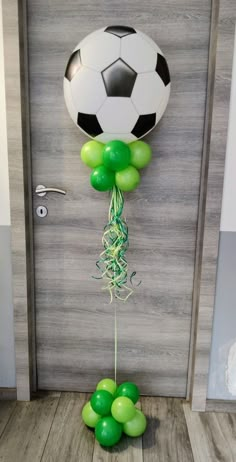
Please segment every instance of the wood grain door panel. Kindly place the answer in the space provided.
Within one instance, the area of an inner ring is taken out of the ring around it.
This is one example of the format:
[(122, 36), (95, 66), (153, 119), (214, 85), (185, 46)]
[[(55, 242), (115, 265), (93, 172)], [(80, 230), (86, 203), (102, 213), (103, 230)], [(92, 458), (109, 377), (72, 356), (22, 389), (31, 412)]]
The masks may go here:
[(36, 303), (37, 369), (39, 389), (92, 391), (100, 377), (113, 375), (114, 361), (114, 308), (107, 295), (101, 291), (101, 283), (91, 277), (96, 274), (95, 263), (102, 249), (101, 238), (108, 212), (109, 194), (96, 192), (89, 186), (89, 170), (81, 163), (79, 153), (82, 145), (86, 140), (70, 119), (64, 104), (62, 82), (66, 63), (72, 49), (87, 33), (109, 24), (130, 24), (151, 36), (163, 50), (168, 60), (172, 81), (171, 97), (166, 113), (158, 127), (145, 138), (153, 148), (153, 162), (142, 173), (141, 185), (136, 191), (125, 196), (125, 209), (130, 235), (130, 247), (127, 254), (130, 270), (137, 272), (137, 281), (143, 281), (127, 303), (117, 303), (118, 323), (118, 380), (133, 380), (139, 384), (143, 394), (185, 397), (187, 379), (197, 218), (206, 90), (211, 0), (126, 1), (90, 0), (86, 2), (71, 0), (28, 0), (28, 25), (32, 164), (33, 185), (43, 184), (68, 190), (65, 197), (51, 194), (44, 198), (34, 197), (34, 210), (40, 203), (48, 207), (48, 216), (43, 220), (34, 215)]

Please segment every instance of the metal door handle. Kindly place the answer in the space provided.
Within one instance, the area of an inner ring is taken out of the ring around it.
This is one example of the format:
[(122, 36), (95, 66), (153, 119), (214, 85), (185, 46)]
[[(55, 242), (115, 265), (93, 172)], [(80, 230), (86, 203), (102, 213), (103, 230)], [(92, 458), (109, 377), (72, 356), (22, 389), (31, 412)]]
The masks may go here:
[(38, 196), (42, 197), (46, 195), (49, 192), (53, 192), (58, 193), (64, 195), (66, 194), (66, 191), (57, 188), (47, 187), (43, 186), (45, 185), (38, 185), (35, 190), (35, 192)]

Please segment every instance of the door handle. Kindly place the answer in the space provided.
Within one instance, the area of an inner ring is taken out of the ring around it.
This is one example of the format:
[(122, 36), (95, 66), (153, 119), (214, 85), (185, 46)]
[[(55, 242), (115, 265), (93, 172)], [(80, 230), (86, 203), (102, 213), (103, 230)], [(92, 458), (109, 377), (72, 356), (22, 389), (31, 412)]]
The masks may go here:
[(57, 193), (64, 195), (66, 194), (66, 191), (65, 191), (61, 189), (50, 187), (46, 187), (43, 185), (38, 185), (35, 190), (35, 193), (40, 197), (41, 197), (45, 196), (48, 192), (52, 192)]

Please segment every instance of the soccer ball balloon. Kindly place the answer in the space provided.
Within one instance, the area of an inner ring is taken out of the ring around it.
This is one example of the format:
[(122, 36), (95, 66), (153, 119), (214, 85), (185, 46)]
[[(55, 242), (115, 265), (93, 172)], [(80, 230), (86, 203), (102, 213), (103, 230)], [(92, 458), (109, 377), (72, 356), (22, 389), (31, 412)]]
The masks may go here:
[(166, 108), (170, 93), (170, 77), (167, 62), (162, 52), (153, 40), (143, 33), (131, 27), (123, 26), (110, 26), (93, 32), (77, 45), (70, 57), (66, 68), (64, 80), (64, 95), (68, 111), (75, 124), (86, 134), (92, 138), (103, 143), (116, 139), (129, 143), (142, 137), (152, 130), (161, 118)]

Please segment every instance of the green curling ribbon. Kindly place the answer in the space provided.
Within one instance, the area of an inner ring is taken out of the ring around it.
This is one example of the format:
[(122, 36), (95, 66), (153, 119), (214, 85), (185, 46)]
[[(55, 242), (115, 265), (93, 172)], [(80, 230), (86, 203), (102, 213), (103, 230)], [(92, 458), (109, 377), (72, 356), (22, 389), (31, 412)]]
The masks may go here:
[(124, 205), (124, 199), (122, 191), (115, 185), (112, 190), (108, 221), (107, 225), (105, 226), (102, 241), (104, 247), (104, 251), (100, 255), (97, 265), (102, 272), (102, 277), (106, 282), (104, 289), (109, 291), (111, 299), (110, 302), (113, 302), (113, 297), (121, 300), (125, 302), (134, 290), (127, 286), (128, 268), (128, 264), (125, 255), (129, 245), (128, 236), (128, 227), (125, 220), (122, 216)]

